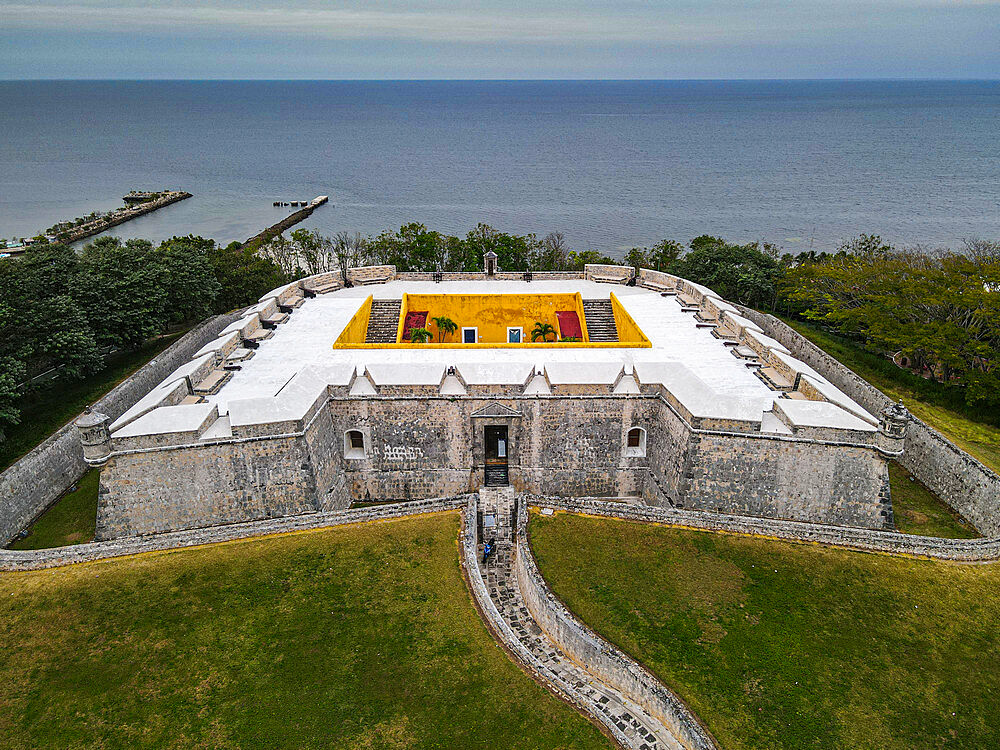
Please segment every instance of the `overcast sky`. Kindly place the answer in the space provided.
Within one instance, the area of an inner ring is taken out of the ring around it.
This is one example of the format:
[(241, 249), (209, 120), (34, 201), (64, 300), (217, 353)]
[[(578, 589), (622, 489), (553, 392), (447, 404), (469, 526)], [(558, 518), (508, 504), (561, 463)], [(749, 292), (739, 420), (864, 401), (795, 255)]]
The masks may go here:
[(429, 0), (378, 0), (341, 2), (314, 0), (35, 0), (17, 3), (0, 0), (0, 78), (822, 78), (837, 77), (1000, 78), (1000, 0), (628, 0), (581, 2), (475, 0), (459, 4)]

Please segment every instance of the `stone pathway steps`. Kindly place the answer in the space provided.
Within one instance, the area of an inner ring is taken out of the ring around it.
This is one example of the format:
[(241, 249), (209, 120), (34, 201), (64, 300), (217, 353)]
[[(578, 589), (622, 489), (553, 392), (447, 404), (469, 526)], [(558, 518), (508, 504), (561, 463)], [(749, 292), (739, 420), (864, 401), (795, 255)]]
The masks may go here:
[(401, 300), (373, 300), (367, 329), (365, 343), (396, 343), (401, 306)]
[(583, 306), (589, 340), (593, 342), (619, 342), (619, 336), (610, 299), (601, 299), (597, 300), (583, 300)]
[(512, 549), (506, 545), (493, 556), (487, 566), (484, 577), (488, 593), (501, 616), (536, 661), (531, 667), (551, 680), (554, 687), (573, 703), (597, 708), (597, 718), (608, 726), (615, 726), (630, 742), (629, 747), (638, 750), (684, 750), (682, 746), (658, 720), (651, 716), (643, 709), (569, 659), (541, 629), (531, 615), (522, 597), (512, 569)]

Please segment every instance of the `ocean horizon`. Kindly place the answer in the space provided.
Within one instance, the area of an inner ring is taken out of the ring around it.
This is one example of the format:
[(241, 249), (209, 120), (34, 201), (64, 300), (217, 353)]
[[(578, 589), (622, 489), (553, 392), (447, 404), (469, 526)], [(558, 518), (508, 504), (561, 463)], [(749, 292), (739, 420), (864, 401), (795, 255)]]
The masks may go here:
[(830, 250), (859, 233), (874, 233), (899, 246), (958, 247), (965, 238), (1000, 239), (1000, 151), (995, 134), (1000, 108), (1000, 81), (972, 79), (845, 79), (649, 80), (645, 79), (335, 80), (58, 80), (0, 81), (2, 141), (0, 145), (0, 237), (30, 236), (61, 220), (116, 206), (130, 189), (186, 189), (195, 197), (110, 230), (112, 235), (155, 239), (194, 232), (224, 242), (246, 239), (284, 215), (271, 203), (330, 195), (331, 203), (301, 225), (327, 234), (343, 230), (373, 235), (413, 220), (445, 233), (464, 234), (481, 221), (514, 233), (562, 231), (574, 250), (594, 249), (613, 255), (666, 238), (684, 241), (705, 232), (740, 242), (769, 241), (789, 251)]

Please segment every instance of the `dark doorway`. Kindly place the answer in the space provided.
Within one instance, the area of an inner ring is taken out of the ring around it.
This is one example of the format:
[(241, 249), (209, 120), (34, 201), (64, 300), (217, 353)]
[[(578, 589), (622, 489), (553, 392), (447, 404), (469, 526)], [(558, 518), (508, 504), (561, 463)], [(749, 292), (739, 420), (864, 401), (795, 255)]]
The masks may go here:
[(484, 480), (486, 486), (505, 486), (509, 484), (508, 471), (508, 459), (509, 451), (508, 428), (504, 426), (485, 426), (485, 473)]

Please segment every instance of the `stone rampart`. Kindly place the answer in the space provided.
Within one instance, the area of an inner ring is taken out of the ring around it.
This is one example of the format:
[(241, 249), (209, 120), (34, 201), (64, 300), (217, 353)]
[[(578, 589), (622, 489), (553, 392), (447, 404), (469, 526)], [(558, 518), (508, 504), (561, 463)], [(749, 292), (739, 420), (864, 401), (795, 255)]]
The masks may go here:
[[(86, 472), (79, 436), (71, 421), (13, 465), (0, 473), (0, 544), (6, 545)], [(221, 330), (237, 319), (238, 315), (232, 314), (210, 318), (189, 332), (96, 402), (94, 409), (115, 419), (148, 393), (179, 366), (190, 360), (193, 354), (218, 336)]]
[[(897, 459), (906, 469), (983, 533), (987, 535), (1000, 535), (1000, 476), (985, 466), (921, 420), (911, 415), (905, 439), (905, 452)], [(776, 317), (741, 307), (742, 314), (756, 323), (769, 335), (788, 348), (792, 355), (814, 368), (838, 388), (873, 414), (879, 414), (892, 403), (891, 399)]]
[(386, 520), (429, 513), (458, 510), (467, 504), (468, 496), (436, 498), (406, 503), (391, 504), (303, 515), (144, 536), (47, 549), (26, 551), (0, 550), (0, 571), (22, 571), (43, 569), (149, 552), (182, 548), (291, 532), (332, 527), (343, 525)]
[(538, 570), (528, 540), (526, 503), (522, 500), (518, 517), (518, 539), (514, 555), (514, 569), (519, 589), (530, 613), (550, 638), (574, 661), (585, 666), (587, 670), (614, 687), (663, 723), (684, 746), (693, 750), (709, 750), (716, 747), (712, 738), (682, 701), (638, 663), (610, 644), (582, 623), (553, 594)]

